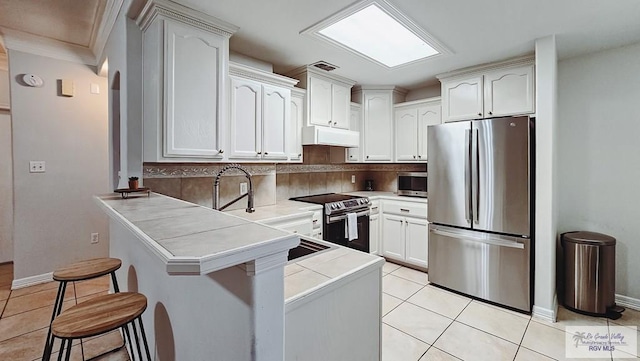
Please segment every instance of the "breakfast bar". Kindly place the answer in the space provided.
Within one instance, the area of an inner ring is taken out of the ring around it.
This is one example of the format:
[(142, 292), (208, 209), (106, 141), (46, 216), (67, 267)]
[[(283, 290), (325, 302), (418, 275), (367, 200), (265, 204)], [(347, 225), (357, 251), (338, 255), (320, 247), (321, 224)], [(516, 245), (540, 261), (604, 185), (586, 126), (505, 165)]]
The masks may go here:
[[(125, 199), (112, 195), (95, 197), (97, 203), (110, 217), (110, 256), (121, 258), (123, 271), (118, 275), (121, 289), (144, 293), (149, 300), (149, 309), (143, 318), (151, 349), (158, 359), (195, 360), (201, 359), (238, 360), (294, 360), (302, 357), (306, 360), (334, 359), (346, 355), (351, 359), (376, 359), (380, 357), (381, 268), (384, 262), (382, 258), (316, 240), (307, 240), (326, 245), (323, 251), (288, 262), (288, 251), (300, 244), (300, 236), (246, 219), (158, 194)], [(359, 342), (352, 343), (342, 339), (345, 329)]]

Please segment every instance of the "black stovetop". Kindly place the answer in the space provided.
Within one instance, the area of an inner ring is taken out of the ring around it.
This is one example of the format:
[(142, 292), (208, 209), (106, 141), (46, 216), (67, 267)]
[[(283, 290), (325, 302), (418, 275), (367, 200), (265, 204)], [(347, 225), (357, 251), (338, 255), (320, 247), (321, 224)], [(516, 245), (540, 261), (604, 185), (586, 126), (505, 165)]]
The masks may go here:
[(306, 196), (290, 198), (290, 200), (298, 201), (316, 204), (323, 204), (341, 201), (358, 198), (363, 198), (356, 196), (341, 194), (333, 193), (326, 193), (328, 194), (323, 194)]

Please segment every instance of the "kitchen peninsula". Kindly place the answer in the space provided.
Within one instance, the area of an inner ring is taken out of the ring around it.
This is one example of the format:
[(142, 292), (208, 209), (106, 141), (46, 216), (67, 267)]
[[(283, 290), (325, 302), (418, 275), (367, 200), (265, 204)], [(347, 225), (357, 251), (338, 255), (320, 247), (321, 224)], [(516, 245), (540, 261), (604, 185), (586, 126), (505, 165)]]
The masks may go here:
[(300, 236), (242, 218), (158, 194), (125, 199), (113, 196), (96, 197), (97, 204), (110, 216), (110, 256), (122, 259), (123, 267), (117, 272), (121, 288), (147, 295), (149, 307), (143, 316), (150, 344), (158, 359), (193, 360), (205, 359), (224, 360), (322, 360), (346, 358), (356, 360), (372, 360), (380, 358), (381, 267), (384, 262), (381, 258), (334, 245), (320, 252), (287, 262), (288, 251), (299, 244)]

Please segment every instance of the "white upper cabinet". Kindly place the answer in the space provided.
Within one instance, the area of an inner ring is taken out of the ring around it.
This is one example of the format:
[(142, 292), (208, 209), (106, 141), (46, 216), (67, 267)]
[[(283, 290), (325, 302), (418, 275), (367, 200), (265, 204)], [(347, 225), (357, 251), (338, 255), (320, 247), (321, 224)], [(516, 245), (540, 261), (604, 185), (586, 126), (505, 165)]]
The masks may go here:
[(442, 83), (443, 114), (445, 121), (453, 121), (482, 118), (483, 112), (483, 81), (482, 76), (478, 76), (459, 80), (446, 81)]
[(423, 162), (427, 161), (427, 138), (428, 126), (442, 123), (441, 122), (440, 97), (397, 104), (395, 106), (395, 159), (396, 162)]
[(527, 57), (460, 71), (439, 76), (442, 90), (442, 117), (444, 122), (514, 115), (535, 113), (535, 79), (533, 58)]
[[(361, 128), (362, 120), (362, 109), (360, 104), (354, 103), (350, 103), (350, 130), (356, 131), (360, 132)], [(360, 135), (360, 147), (346, 149), (346, 162), (358, 162), (361, 160), (362, 144), (362, 132)]]
[(263, 85), (263, 105), (262, 150), (264, 159), (283, 160), (287, 160), (288, 156), (287, 151), (288, 146), (287, 139), (289, 133), (290, 117), (291, 91), (288, 89), (267, 85)]
[(361, 131), (362, 159), (365, 162), (389, 162), (393, 161), (394, 145), (394, 104), (403, 101), (406, 95), (406, 90), (391, 86), (364, 86), (355, 88), (352, 97), (354, 100), (362, 105), (363, 118)]
[[(292, 149), (296, 147), (295, 143), (299, 138), (289, 139), (294, 135), (291, 130), (292, 88), (297, 81), (292, 79), (233, 63), (229, 68), (231, 82), (230, 91), (230, 150), (227, 158), (236, 161), (265, 161), (270, 160), (287, 161)], [(301, 150), (294, 154), (302, 154)], [(295, 158), (300, 159), (301, 155)]]
[(290, 119), (289, 152), (289, 157), (290, 161), (302, 161), (303, 150), (302, 145), (302, 128), (305, 122), (304, 116), (305, 114), (305, 91), (294, 87), (291, 91)]
[(484, 75), (484, 103), (485, 117), (514, 115), (519, 114), (534, 113), (534, 107), (535, 91), (534, 65), (528, 65), (519, 67), (493, 71)]
[(153, 6), (146, 6), (136, 20), (143, 32), (143, 104), (144, 142), (143, 157), (145, 162), (173, 162), (222, 160), (224, 156), (226, 110), (226, 76), (228, 61), (228, 39), (237, 28), (220, 20), (168, 1), (152, 0)]
[(350, 129), (350, 110), (351, 88), (337, 84), (332, 84), (332, 101), (331, 126), (337, 128), (346, 129)]
[(330, 126), (332, 117), (332, 83), (317, 77), (309, 77), (308, 94), (309, 98), (314, 100), (309, 102), (309, 123), (315, 125)]
[(230, 97), (230, 147), (229, 158), (244, 158), (253, 159), (258, 158), (258, 153), (261, 147), (262, 107), (262, 85), (255, 81), (234, 77), (230, 77), (231, 86)]
[(306, 110), (307, 126), (315, 125), (331, 127), (343, 129), (349, 129), (350, 111), (351, 89), (354, 83), (353, 81), (330, 73), (311, 66), (305, 66), (291, 71), (287, 75), (300, 81), (298, 86), (307, 90), (306, 103)]

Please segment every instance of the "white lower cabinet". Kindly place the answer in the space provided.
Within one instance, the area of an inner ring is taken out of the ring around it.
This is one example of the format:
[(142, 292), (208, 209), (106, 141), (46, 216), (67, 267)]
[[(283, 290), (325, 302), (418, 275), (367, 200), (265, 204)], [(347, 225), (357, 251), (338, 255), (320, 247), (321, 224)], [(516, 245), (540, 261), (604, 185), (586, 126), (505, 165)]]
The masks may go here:
[(418, 203), (397, 201), (397, 199), (392, 201), (385, 201), (383, 206), (382, 221), (382, 237), (380, 241), (381, 255), (387, 258), (407, 263), (423, 268), (427, 268), (428, 236), (428, 223), (426, 219), (426, 205)]
[(370, 253), (378, 255), (380, 254), (380, 214), (372, 214), (370, 217)]

